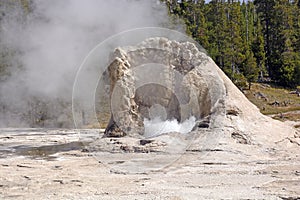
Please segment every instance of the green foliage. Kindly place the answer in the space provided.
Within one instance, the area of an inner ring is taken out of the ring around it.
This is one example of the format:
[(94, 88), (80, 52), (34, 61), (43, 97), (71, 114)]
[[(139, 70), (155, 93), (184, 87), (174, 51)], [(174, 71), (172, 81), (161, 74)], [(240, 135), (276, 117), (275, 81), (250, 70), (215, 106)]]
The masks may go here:
[(249, 50), (247, 50), (245, 54), (245, 59), (242, 64), (242, 73), (245, 77), (249, 84), (249, 89), (251, 89), (251, 83), (257, 81), (259, 72), (259, 68), (257, 67), (257, 63), (255, 58), (253, 52)]
[(208, 4), (203, 0), (182, 0), (181, 2), (176, 0), (168, 0), (167, 2), (171, 14), (174, 14), (184, 19), (187, 29), (187, 33), (190, 35), (204, 47), (219, 66), (234, 82), (239, 83), (245, 80), (250, 83), (259, 80), (263, 80), (266, 76), (270, 78), (274, 81), (284, 86), (293, 86), (300, 83), (300, 54), (300, 14), (299, 1), (273, 0), (265, 0), (243, 1), (242, 3), (238, 0), (211, 0)]
[(256, 23), (256, 31), (254, 35), (255, 38), (252, 43), (251, 47), (254, 54), (255, 59), (256, 57), (257, 66), (259, 70), (259, 78), (262, 80), (267, 73), (266, 67), (265, 65), (266, 59), (266, 55), (264, 47), (265, 47), (265, 43), (263, 35), (260, 21), (258, 20)]
[[(297, 51), (297, 42), (299, 42), (299, 8), (292, 1), (280, 0), (275, 1), (271, 0), (267, 0), (263, 1), (257, 1), (258, 13), (263, 21), (263, 32), (265, 36), (266, 44), (265, 43), (266, 57), (267, 66), (269, 73), (270, 77), (275, 81), (279, 83), (284, 86), (288, 86), (292, 87), (299, 81), (297, 73), (299, 66), (299, 59), (300, 59), (298, 55), (299, 49)], [(266, 8), (270, 11), (266, 13)]]
[(280, 70), (280, 71), (282, 75), (280, 78), (280, 82), (285, 85), (292, 87), (296, 86), (296, 85), (300, 84), (300, 78), (299, 74), (300, 64), (300, 59), (299, 54), (298, 54), (294, 52), (284, 52), (282, 55), (282, 64)]
[(232, 78), (233, 83), (240, 89), (242, 90), (246, 88), (247, 88), (247, 80), (243, 74), (235, 74)]

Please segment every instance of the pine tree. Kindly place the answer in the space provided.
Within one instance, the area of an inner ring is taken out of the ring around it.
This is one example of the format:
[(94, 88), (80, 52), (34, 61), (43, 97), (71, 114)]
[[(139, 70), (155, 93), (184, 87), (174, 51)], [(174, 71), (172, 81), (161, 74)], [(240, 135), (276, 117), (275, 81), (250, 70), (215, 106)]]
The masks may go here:
[(272, 46), (272, 35), (273, 29), (272, 31), (273, 26), (274, 12), (275, 0), (254, 0), (254, 4), (256, 5), (256, 10), (257, 8), (258, 15), (262, 24), (265, 44), (266, 62), (266, 67), (268, 71), (269, 76), (273, 77), (272, 76), (272, 70), (271, 66), (273, 63), (271, 57), (273, 47)]
[(245, 58), (244, 51), (244, 47), (245, 49), (243, 42), (241, 29), (243, 20), (242, 17), (241, 9), (240, 5), (240, 1), (235, 2), (232, 0), (228, 2), (227, 16), (228, 24), (228, 29), (229, 35), (228, 40), (229, 38), (228, 44), (230, 47), (230, 51), (226, 51), (226, 58), (230, 60), (231, 74), (232, 79), (236, 73), (239, 73), (239, 67), (242, 63)]
[(265, 81), (264, 77), (268, 76), (276, 83), (286, 86), (293, 86), (300, 83), (300, 5), (300, 0), (253, 0), (255, 2), (243, 0), (243, 4), (238, 0), (211, 0), (208, 4), (203, 0), (168, 0), (167, 6), (172, 9), (172, 13), (177, 15), (183, 18), (187, 26), (187, 33), (200, 43), (207, 49), (209, 54), (226, 74), (236, 83), (240, 84), (243, 79), (246, 79), (250, 84), (258, 78)]
[(185, 10), (183, 11), (184, 17), (186, 20), (187, 30), (187, 34), (191, 35), (191, 36), (205, 48), (208, 48), (209, 45), (207, 31), (207, 25), (205, 15), (205, 9), (204, 4), (205, 6), (205, 0), (200, 0), (196, 1), (187, 1), (183, 2), (183, 6)]
[(274, 61), (276, 59), (277, 62), (273, 70), (274, 72), (274, 77), (282, 84), (288, 86), (293, 86), (295, 83), (294, 76), (298, 63), (298, 56), (295, 50), (295, 46), (293, 45), (296, 41), (295, 35), (294, 20), (293, 12), (296, 7), (288, 1), (284, 0), (278, 0), (274, 8), (276, 9), (276, 17), (275, 22), (276, 26), (274, 28), (274, 32), (276, 35), (276, 41), (274, 38), (274, 46), (276, 50), (276, 54), (277, 58), (272, 57)]
[[(300, 0), (298, 0), (297, 5), (295, 1), (294, 10), (293, 16), (295, 17), (294, 25), (295, 33), (295, 45), (294, 49), (297, 54), (297, 60), (299, 63), (300, 57), (300, 13)], [(295, 84), (299, 86), (300, 84), (300, 65), (298, 62), (298, 65), (296, 67), (294, 76)]]
[(259, 70), (257, 67), (257, 63), (253, 53), (251, 50), (252, 49), (247, 49), (245, 55), (245, 59), (242, 64), (241, 71), (242, 73), (245, 77), (248, 83), (248, 87), (249, 91), (251, 89), (251, 85), (252, 83), (257, 81)]
[(197, 27), (195, 37), (200, 44), (206, 49), (209, 47), (208, 32), (208, 27), (207, 23), (206, 14), (205, 0), (198, 0), (195, 6), (197, 17), (197, 22), (196, 20)]
[(265, 65), (266, 57), (265, 51), (264, 48), (265, 44), (264, 42), (264, 38), (262, 30), (261, 23), (259, 19), (257, 19), (256, 23), (255, 21), (256, 27), (256, 29), (254, 35), (255, 38), (251, 46), (254, 53), (254, 57), (256, 58), (257, 66), (259, 70), (259, 79), (262, 80), (264, 79), (266, 73), (267, 73)]
[(244, 0), (241, 6), (242, 16), (242, 24), (241, 22), (243, 44), (244, 48), (243, 51), (244, 59), (240, 67), (241, 68), (241, 72), (247, 81), (248, 83), (248, 88), (250, 91), (251, 87), (251, 83), (257, 81), (258, 77), (259, 71), (257, 60), (253, 52), (252, 44), (254, 43), (255, 35), (254, 22), (255, 18), (255, 11), (253, 2), (244, 3), (246, 2)]
[(208, 50), (209, 54), (215, 61), (220, 67), (221, 69), (225, 70), (226, 66), (226, 62), (225, 53), (230, 50), (229, 49), (227, 45), (226, 47), (228, 36), (228, 32), (226, 32), (227, 26), (227, 22), (225, 10), (225, 5), (224, 0), (213, 0), (208, 4), (207, 9), (208, 29), (209, 45)]

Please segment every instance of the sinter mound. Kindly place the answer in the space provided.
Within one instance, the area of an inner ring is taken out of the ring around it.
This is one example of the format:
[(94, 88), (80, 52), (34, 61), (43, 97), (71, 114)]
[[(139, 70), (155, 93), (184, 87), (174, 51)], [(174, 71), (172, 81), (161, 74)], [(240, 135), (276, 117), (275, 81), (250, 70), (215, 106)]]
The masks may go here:
[[(143, 120), (146, 118), (156, 117), (151, 112), (154, 108), (154, 113), (163, 120), (172, 119), (182, 122), (194, 115), (198, 123), (195, 128), (198, 126), (213, 127), (220, 126), (221, 120), (216, 124), (216, 116), (224, 116), (224, 107), (225, 89), (224, 84), (217, 71), (206, 66), (210, 63), (209, 57), (204, 53), (199, 51), (195, 45), (189, 42), (183, 42), (171, 41), (165, 38), (151, 38), (136, 46), (117, 48), (112, 55), (112, 61), (108, 68), (109, 80), (110, 80), (111, 118), (105, 132), (105, 136), (123, 136), (128, 135), (136, 137), (143, 134), (144, 130)], [(161, 108), (165, 109), (165, 113), (161, 112)], [(208, 125), (202, 125), (204, 120)]]
[[(165, 108), (166, 112), (165, 119), (170, 119), (174, 118), (181, 122), (187, 119), (191, 116), (195, 116), (197, 121), (196, 127), (192, 130), (207, 128), (211, 130), (222, 130), (222, 138), (226, 138), (242, 144), (277, 144), (289, 140), (295, 141), (299, 140), (299, 136), (295, 129), (281, 122), (272, 119), (261, 114), (256, 106), (249, 102), (244, 95), (219, 68), (210, 57), (204, 53), (199, 51), (195, 45), (189, 42), (182, 42), (172, 41), (165, 38), (150, 38), (135, 46), (117, 48), (111, 56), (112, 61), (108, 68), (108, 72), (110, 83), (110, 96), (112, 104), (112, 113), (111, 118), (105, 132), (105, 136), (119, 137), (127, 135), (135, 137), (141, 136), (144, 130), (143, 123), (143, 118), (149, 118), (151, 107), (156, 105), (160, 105)], [(204, 121), (207, 125), (203, 124)]]

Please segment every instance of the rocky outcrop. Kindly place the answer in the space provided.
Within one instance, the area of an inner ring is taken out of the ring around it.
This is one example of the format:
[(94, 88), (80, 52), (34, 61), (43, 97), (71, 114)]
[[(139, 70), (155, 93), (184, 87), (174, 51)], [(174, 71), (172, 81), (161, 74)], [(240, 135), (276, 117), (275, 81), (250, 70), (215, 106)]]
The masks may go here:
[[(284, 146), (286, 139), (297, 140), (297, 130), (288, 125), (261, 114), (256, 106), (251, 103), (214, 62), (211, 58), (204, 53), (199, 51), (193, 43), (172, 41), (165, 38), (151, 38), (135, 46), (118, 48), (112, 55), (112, 61), (108, 68), (111, 86), (110, 91), (112, 116), (104, 136), (122, 136), (127, 135), (139, 138), (143, 133), (143, 119), (158, 115), (165, 119), (176, 118), (180, 123), (191, 116), (196, 116), (197, 123), (192, 132), (201, 133), (206, 129), (205, 133), (210, 134), (207, 138), (213, 138), (221, 144), (227, 144), (260, 145), (269, 148)], [(198, 146), (202, 141), (196, 141)]]
[(225, 88), (222, 80), (217, 71), (208, 68), (207, 65), (210, 61), (208, 56), (204, 53), (199, 51), (194, 44), (187, 42), (183, 42), (171, 41), (165, 38), (150, 38), (136, 46), (124, 47), (116, 49), (112, 55), (111, 62), (108, 69), (110, 84), (110, 89), (111, 109), (112, 115), (105, 132), (105, 136), (122, 136), (126, 135), (137, 136), (142, 135), (144, 131), (143, 126), (143, 119), (158, 116), (163, 120), (176, 118), (180, 123), (194, 115), (199, 124), (203, 119), (209, 119), (210, 126), (216, 126), (215, 117), (224, 113), (224, 106)]

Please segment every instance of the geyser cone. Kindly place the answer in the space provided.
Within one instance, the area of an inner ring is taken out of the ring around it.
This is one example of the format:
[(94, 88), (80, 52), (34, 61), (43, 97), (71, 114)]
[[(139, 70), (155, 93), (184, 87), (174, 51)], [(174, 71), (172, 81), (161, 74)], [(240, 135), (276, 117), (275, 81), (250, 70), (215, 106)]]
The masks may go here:
[[(195, 45), (189, 42), (179, 42), (158, 37), (156, 38), (150, 38), (135, 46), (117, 48), (111, 56), (112, 60), (108, 68), (108, 74), (110, 82), (111, 118), (105, 132), (105, 136), (110, 137), (118, 137), (127, 135), (136, 137), (143, 136), (145, 132), (144, 127), (144, 119), (150, 119), (150, 111), (153, 106), (158, 105), (165, 111), (165, 116), (160, 115), (157, 110), (156, 116), (163, 120), (177, 120), (180, 124), (193, 117), (199, 124), (205, 119), (207, 127), (216, 125), (209, 122), (214, 122), (215, 115), (220, 115), (223, 113), (222, 108), (224, 93), (224, 87), (218, 74), (205, 67), (208, 61), (208, 57), (204, 53), (199, 51)], [(196, 125), (194, 131), (199, 126)], [(156, 135), (147, 133), (147, 135)]]

